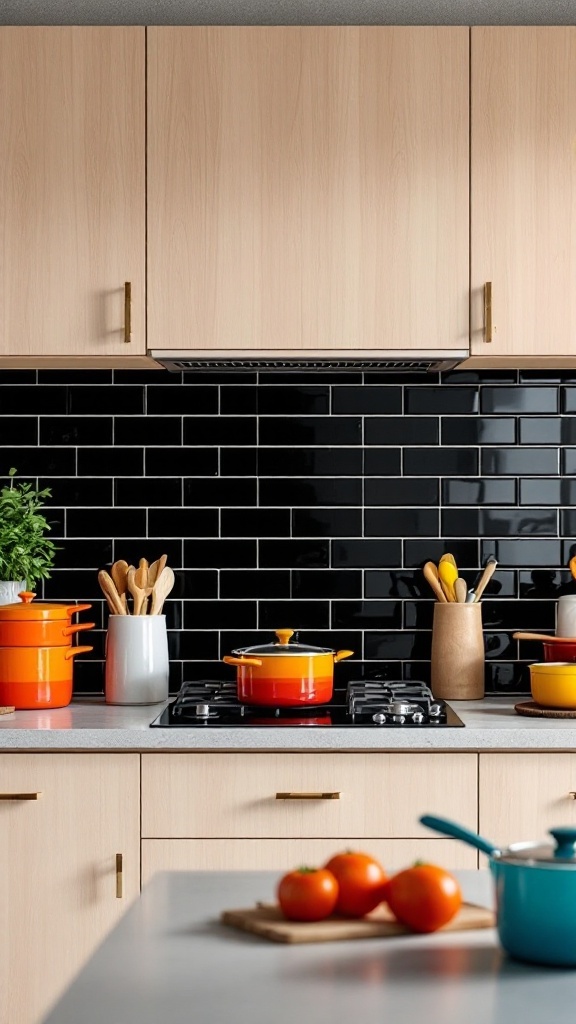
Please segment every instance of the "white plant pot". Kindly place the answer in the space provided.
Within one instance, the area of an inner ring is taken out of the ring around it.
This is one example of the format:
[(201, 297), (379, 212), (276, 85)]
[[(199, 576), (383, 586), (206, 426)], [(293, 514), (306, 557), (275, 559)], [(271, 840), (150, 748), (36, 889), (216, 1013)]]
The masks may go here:
[(26, 580), (22, 581), (0, 581), (0, 605), (4, 605), (20, 603), (19, 594), (20, 593), (28, 590)]

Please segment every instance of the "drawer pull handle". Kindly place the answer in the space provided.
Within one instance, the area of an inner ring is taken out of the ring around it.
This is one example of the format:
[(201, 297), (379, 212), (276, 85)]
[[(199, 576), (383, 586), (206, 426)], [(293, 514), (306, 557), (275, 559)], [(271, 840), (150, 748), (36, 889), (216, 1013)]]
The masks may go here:
[(17, 793), (0, 793), (0, 801), (23, 801), (38, 800), (42, 794), (40, 790), (39, 792)]
[(132, 295), (131, 282), (125, 282), (124, 289), (124, 343), (131, 343), (132, 339), (131, 312), (132, 314)]
[(340, 800), (341, 792), (276, 792), (276, 800)]
[(492, 282), (486, 282), (484, 286), (484, 315), (485, 343), (491, 343), (493, 334), (492, 305)]
[(576, 800), (576, 791), (571, 791), (570, 790), (569, 795), (572, 799)]
[(116, 855), (116, 898), (121, 899), (123, 896), (123, 856), (121, 852)]

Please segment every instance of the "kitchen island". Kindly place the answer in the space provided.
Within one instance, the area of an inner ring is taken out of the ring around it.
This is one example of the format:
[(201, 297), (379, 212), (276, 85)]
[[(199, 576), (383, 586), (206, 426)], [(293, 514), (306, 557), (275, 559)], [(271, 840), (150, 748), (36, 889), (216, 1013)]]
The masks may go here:
[[(551, 1019), (572, 1020), (576, 998), (576, 970), (547, 968), (512, 961), (500, 949), (495, 929), (295, 946), (277, 944), (224, 927), (218, 920), (222, 909), (252, 906), (256, 900), (271, 900), (279, 872), (165, 872), (155, 875), (145, 891), (101, 945), (45, 1020), (45, 1024), (177, 1024), (188, 1020), (206, 1024), (292, 1024), (296, 1021), (317, 1024), (375, 1024), (425, 1021), (431, 1024), (542, 1024)], [(457, 872), (467, 899), (490, 906), (492, 896), (489, 872)]]

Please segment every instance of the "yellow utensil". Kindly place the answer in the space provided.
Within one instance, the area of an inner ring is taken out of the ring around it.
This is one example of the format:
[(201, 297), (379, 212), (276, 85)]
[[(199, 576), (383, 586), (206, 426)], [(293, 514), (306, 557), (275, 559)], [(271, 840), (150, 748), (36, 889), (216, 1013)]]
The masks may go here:
[(448, 562), (454, 566), (457, 570), (457, 565), (456, 561), (454, 557), (451, 553), (446, 553), (440, 557), (440, 563), (444, 562)]
[(576, 579), (576, 555), (571, 558), (569, 562), (569, 566), (572, 576), (572, 577)]
[(441, 560), (438, 567), (439, 579), (448, 601), (455, 602), (454, 584), (458, 576), (458, 570), (449, 560)]

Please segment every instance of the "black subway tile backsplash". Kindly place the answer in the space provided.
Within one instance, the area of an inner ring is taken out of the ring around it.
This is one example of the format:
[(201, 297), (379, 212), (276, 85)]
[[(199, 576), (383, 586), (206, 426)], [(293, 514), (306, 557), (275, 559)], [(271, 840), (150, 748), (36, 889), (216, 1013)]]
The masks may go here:
[(97, 584), (96, 571), (121, 557), (133, 563), (165, 553), (176, 572), (176, 586), (166, 605), (173, 691), (186, 679), (232, 679), (235, 671), (218, 660), (233, 648), (268, 641), (276, 628), (293, 627), (305, 642), (356, 652), (337, 669), (341, 685), (356, 677), (428, 680), (434, 598), (421, 572), (424, 562), (452, 551), (468, 587), (477, 583), (482, 562), (493, 553), (500, 562), (483, 600), (487, 690), (499, 693), (529, 693), (528, 663), (542, 655), (537, 645), (512, 640), (516, 629), (554, 631), (557, 597), (576, 592), (567, 562), (576, 551), (576, 379), (574, 371), (460, 371), (428, 375), (372, 373), (173, 373), (136, 370), (114, 371), (45, 370), (0, 372), (0, 478), (5, 484), (12, 465), (20, 478), (53, 489), (46, 508), (58, 548), (53, 576), (38, 588), (40, 596), (62, 601), (81, 600), (93, 604), (83, 619), (96, 622), (92, 654), (76, 660), (75, 691), (101, 694), (107, 608)]

